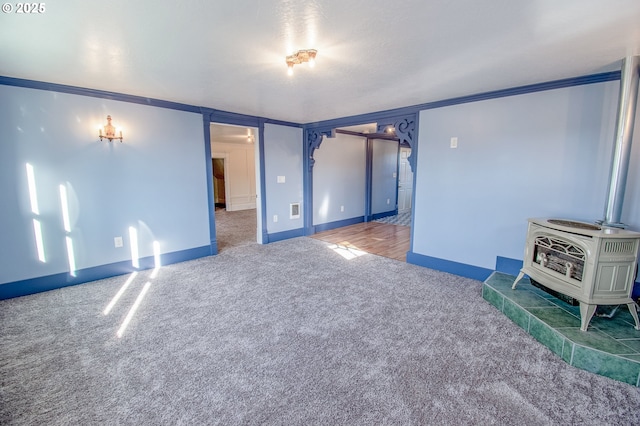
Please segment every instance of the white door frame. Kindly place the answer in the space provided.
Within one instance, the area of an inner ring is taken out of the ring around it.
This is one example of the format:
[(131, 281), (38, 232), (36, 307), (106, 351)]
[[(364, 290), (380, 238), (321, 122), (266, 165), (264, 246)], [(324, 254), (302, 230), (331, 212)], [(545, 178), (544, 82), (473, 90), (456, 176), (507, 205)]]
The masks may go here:
[(261, 168), (261, 162), (260, 139), (261, 133), (259, 128), (252, 128), (254, 131), (255, 159), (256, 196), (256, 216), (257, 222), (256, 226), (257, 234), (256, 240), (258, 244), (263, 244), (262, 202), (262, 192), (261, 175), (262, 177)]
[[(239, 127), (245, 129), (251, 129), (254, 137), (255, 155), (255, 162), (256, 192), (256, 213), (257, 218), (256, 229), (257, 232), (256, 241), (262, 245), (262, 215), (261, 200), (262, 196), (261, 175), (260, 152), (259, 140), (260, 134), (259, 127), (250, 125), (241, 125), (224, 123), (223, 121), (210, 121), (209, 126), (216, 125), (234, 127)], [(229, 154), (222, 152), (213, 152), (213, 146), (217, 141), (211, 140), (210, 143), (212, 146), (212, 158), (221, 158), (224, 160), (225, 176), (225, 193), (227, 207), (229, 206), (230, 184), (228, 162), (229, 164)], [(213, 179), (212, 175), (209, 179)]]
[[(400, 200), (401, 182), (400, 184), (401, 173), (398, 173), (398, 177), (397, 181), (398, 187), (398, 213), (409, 211), (412, 209), (413, 183), (413, 172), (409, 163), (408, 158), (411, 154), (411, 148), (401, 146), (399, 150), (399, 165), (404, 161), (405, 173), (411, 173), (411, 179), (407, 180), (411, 193), (408, 200), (409, 208), (401, 208), (400, 204)], [(406, 188), (402, 188), (404, 194), (402, 198), (404, 201), (404, 205), (401, 207), (405, 207), (407, 200), (406, 192)], [(403, 153), (407, 153), (405, 157), (403, 157)]]

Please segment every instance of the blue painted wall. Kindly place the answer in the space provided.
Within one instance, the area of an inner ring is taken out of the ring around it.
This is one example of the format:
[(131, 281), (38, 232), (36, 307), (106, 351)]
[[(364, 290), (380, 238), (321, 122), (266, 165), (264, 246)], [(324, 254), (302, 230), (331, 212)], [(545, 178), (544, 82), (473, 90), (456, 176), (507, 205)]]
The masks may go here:
[[(640, 99), (638, 99), (638, 106), (636, 110), (635, 124), (631, 155), (630, 156), (631, 162), (627, 179), (627, 184), (622, 212), (624, 223), (628, 224), (633, 230), (640, 231)], [(637, 280), (640, 281), (640, 275)]]
[[(264, 129), (265, 188), (267, 233), (271, 234), (303, 228), (303, 161), (302, 128), (270, 124), (265, 124)], [(290, 203), (300, 203), (300, 219), (290, 219)], [(284, 176), (285, 183), (277, 183), (277, 176)], [(278, 222), (273, 221), (274, 214), (278, 216)]]
[[(522, 260), (528, 217), (551, 216), (594, 221), (603, 217), (611, 161), (619, 82), (609, 81), (424, 110), (419, 115), (419, 138), (414, 208), (413, 253), (482, 268), (494, 269), (497, 255)], [(639, 228), (640, 190), (637, 177), (640, 166), (640, 138), (636, 130), (630, 177), (623, 221)], [(450, 149), (450, 137), (458, 137), (458, 149)]]
[[(319, 225), (334, 222), (338, 222), (363, 216), (365, 208), (366, 158), (365, 152), (367, 139), (349, 135), (337, 134), (335, 138), (325, 138), (320, 147), (315, 152), (314, 157), (316, 161), (313, 170), (313, 225)], [(344, 205), (344, 211), (339, 210)]]
[(398, 151), (399, 147), (398, 142), (385, 140), (375, 139), (373, 143), (372, 174), (372, 196), (371, 200), (372, 208), (372, 214), (376, 214), (390, 211), (396, 209), (397, 187), (398, 156)]
[[(0, 284), (69, 272), (58, 185), (66, 185), (68, 192), (71, 228), (77, 270), (131, 260), (128, 229), (132, 225), (138, 229), (140, 257), (153, 256), (152, 241), (159, 241), (162, 254), (210, 246), (207, 195), (207, 181), (202, 114), (97, 98), (4, 85), (0, 85), (0, 126), (3, 130), (0, 146)], [(114, 125), (123, 127), (124, 143), (98, 141), (98, 127), (105, 124), (107, 114), (112, 115)], [(31, 211), (25, 166), (27, 162), (33, 165), (40, 213), (35, 216)], [(36, 217), (42, 225), (46, 262), (39, 262), (36, 250), (32, 220)], [(123, 236), (124, 248), (114, 248), (115, 236)]]
[[(114, 96), (84, 89), (66, 88), (60, 93), (49, 84), (33, 82), (40, 90), (17, 87), (0, 84), (0, 124), (3, 130), (0, 149), (0, 285), (44, 278), (44, 288), (52, 284), (48, 278), (63, 279), (68, 270), (58, 188), (63, 183), (68, 190), (77, 268), (93, 279), (104, 276), (103, 266), (116, 265), (123, 273), (130, 262), (127, 227), (137, 226), (140, 234), (140, 257), (151, 257), (151, 241), (158, 240), (166, 257), (177, 261), (207, 254), (210, 244), (215, 244), (208, 202), (208, 158), (200, 108), (122, 95)], [(619, 82), (611, 75), (545, 84), (406, 108), (421, 109), (415, 191), (413, 245), (408, 261), (455, 272), (478, 277), (493, 269), (497, 258), (522, 259), (527, 216), (558, 216), (591, 221), (602, 218), (609, 172)], [(365, 210), (365, 139), (340, 134), (335, 139), (326, 139), (315, 153), (313, 221), (315, 225), (346, 223), (361, 220)], [(294, 125), (249, 117), (251, 126), (260, 125), (264, 140), (265, 208), (267, 220), (278, 214), (278, 224), (264, 220), (269, 235), (288, 239), (303, 225), (288, 220), (288, 204), (302, 198), (303, 164), (302, 131)], [(637, 124), (622, 221), (640, 231), (640, 133)], [(47, 260), (43, 263), (37, 260), (25, 167), (26, 161), (34, 165), (40, 210), (36, 218), (42, 222)], [(98, 142), (96, 132), (110, 113), (116, 125), (124, 127), (125, 143)], [(393, 112), (378, 112), (357, 119), (363, 122), (375, 121)], [(122, 235), (126, 247), (115, 249), (113, 237)], [(458, 137), (459, 148), (449, 149), (450, 137)], [(277, 175), (287, 176), (286, 185), (274, 183)], [(385, 208), (377, 203), (389, 197), (376, 199), (372, 212)], [(374, 186), (384, 186), (382, 175), (374, 178)], [(347, 118), (344, 124), (354, 124), (356, 118)], [(374, 164), (373, 174), (382, 168)]]

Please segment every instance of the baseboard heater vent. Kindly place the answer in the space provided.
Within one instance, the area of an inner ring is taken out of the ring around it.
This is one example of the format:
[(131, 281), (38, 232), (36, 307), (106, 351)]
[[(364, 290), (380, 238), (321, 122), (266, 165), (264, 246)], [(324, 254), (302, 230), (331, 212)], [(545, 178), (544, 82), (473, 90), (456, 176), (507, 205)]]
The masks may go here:
[(290, 206), (290, 219), (296, 219), (300, 218), (300, 203), (291, 203)]

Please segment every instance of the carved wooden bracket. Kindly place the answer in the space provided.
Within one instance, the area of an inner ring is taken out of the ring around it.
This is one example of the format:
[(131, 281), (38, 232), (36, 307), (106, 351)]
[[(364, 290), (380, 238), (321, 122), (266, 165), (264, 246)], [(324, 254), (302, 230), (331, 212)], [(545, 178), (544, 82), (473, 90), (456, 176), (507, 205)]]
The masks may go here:
[(377, 131), (380, 133), (384, 133), (387, 128), (391, 126), (395, 129), (395, 133), (401, 143), (408, 144), (411, 149), (411, 155), (407, 158), (411, 168), (415, 173), (415, 165), (416, 159), (415, 155), (417, 140), (415, 140), (416, 122), (414, 114), (408, 116), (391, 118), (387, 120), (378, 122)]
[(315, 163), (314, 154), (315, 150), (319, 148), (322, 142), (324, 135), (331, 138), (335, 137), (335, 129), (313, 129), (311, 130), (307, 130), (307, 138), (309, 161), (309, 171), (312, 170)]

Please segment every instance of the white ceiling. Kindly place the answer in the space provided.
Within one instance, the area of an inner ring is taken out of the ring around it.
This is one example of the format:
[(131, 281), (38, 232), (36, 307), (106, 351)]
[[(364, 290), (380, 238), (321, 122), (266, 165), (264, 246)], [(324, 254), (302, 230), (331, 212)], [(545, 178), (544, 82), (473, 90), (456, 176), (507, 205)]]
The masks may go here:
[[(0, 13), (0, 75), (137, 95), (300, 123), (305, 123), (401, 107), (511, 87), (619, 69), (620, 58), (640, 54), (640, 0), (359, 0), (272, 1), (260, 0), (135, 0), (61, 0), (45, 2), (44, 14)], [(303, 47), (318, 49), (316, 68), (297, 64), (292, 78), (286, 74), (285, 55)]]

